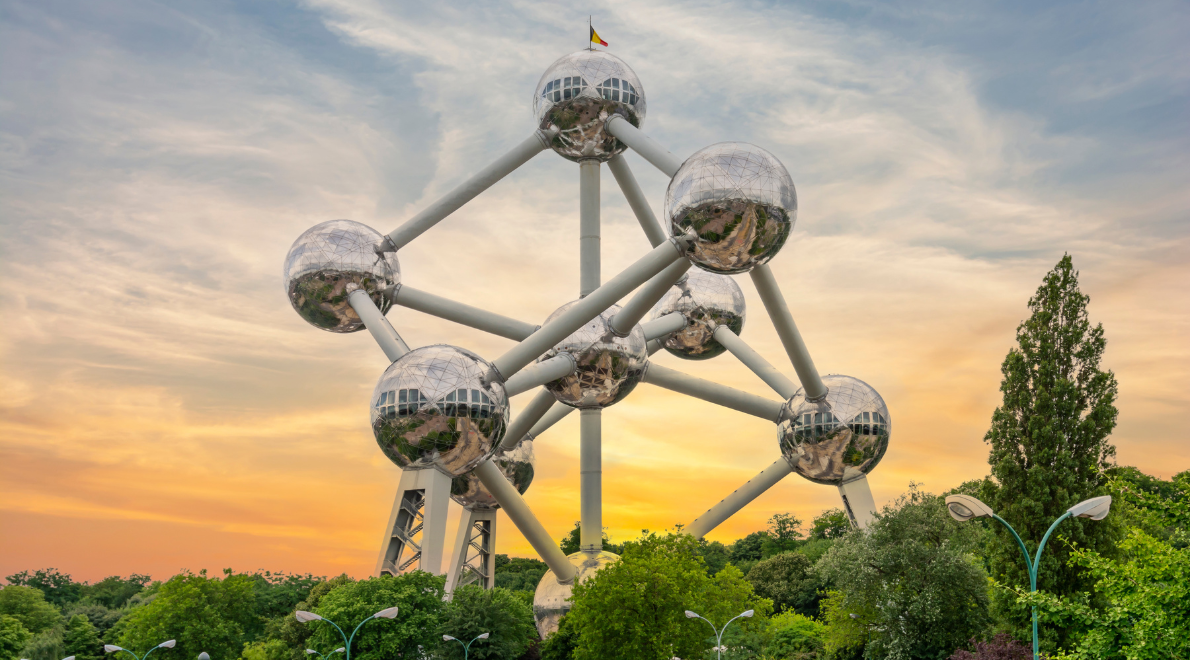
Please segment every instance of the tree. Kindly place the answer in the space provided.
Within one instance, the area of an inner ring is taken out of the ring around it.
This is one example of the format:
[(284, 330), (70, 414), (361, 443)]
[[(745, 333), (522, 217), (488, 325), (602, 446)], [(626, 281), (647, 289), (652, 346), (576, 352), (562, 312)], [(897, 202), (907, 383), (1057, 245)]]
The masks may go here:
[(103, 644), (96, 629), (84, 615), (75, 615), (68, 621), (63, 637), (66, 654), (73, 656), (78, 660), (100, 660), (103, 656)]
[(6, 614), (0, 614), (0, 660), (18, 660), (20, 653), (33, 636), (22, 624), (20, 620)]
[(495, 561), (495, 586), (501, 587), (516, 591), (525, 591), (534, 592), (548, 568), (544, 562), (538, 559), (514, 557), (510, 559), (507, 555), (497, 554)]
[(820, 622), (792, 611), (786, 611), (771, 618), (768, 629), (769, 641), (765, 648), (765, 655), (769, 657), (797, 660), (807, 660), (816, 659), (824, 649), (825, 625)]
[(779, 513), (773, 515), (769, 520), (769, 526), (767, 536), (762, 542), (762, 558), (767, 558), (783, 552), (791, 551), (797, 548), (802, 541), (801, 526), (801, 521), (793, 515), (788, 513)]
[(834, 539), (839, 538), (851, 531), (852, 527), (848, 518), (843, 510), (838, 508), (833, 508), (825, 511), (813, 519), (809, 535), (809, 539)]
[(65, 614), (68, 619), (76, 615), (84, 615), (94, 627), (101, 638), (124, 616), (125, 611), (112, 609), (100, 604), (79, 602), (74, 604), (66, 610)]
[(62, 574), (55, 568), (35, 570), (31, 575), (28, 571), (22, 571), (6, 578), (10, 584), (30, 587), (43, 591), (46, 601), (59, 608), (78, 600), (82, 596), (83, 585), (73, 581), (69, 574)]
[[(355, 581), (346, 574), (315, 584), (303, 600), (295, 605), (292, 610), (267, 622), (260, 638), (245, 647), (244, 654), (246, 660), (309, 660), (303, 650), (310, 647), (310, 639), (316, 628), (297, 621), (293, 614), (293, 610), (317, 611), (323, 597), (336, 588)], [(318, 647), (324, 651), (332, 650), (342, 645), (341, 641), (328, 648)]]
[(838, 540), (814, 568), (840, 592), (832, 598), (826, 616), (829, 625), (848, 627), (847, 619), (852, 619), (871, 640), (865, 653), (868, 657), (933, 660), (945, 658), (971, 638), (982, 635), (989, 623), (986, 575), (978, 560), (967, 552), (978, 545), (979, 526), (964, 526), (950, 518), (940, 497), (919, 491), (913, 484), (910, 491), (884, 510), (864, 533), (852, 533)]
[(755, 595), (751, 586), (734, 566), (727, 566), (714, 577), (708, 576), (699, 554), (699, 541), (686, 534), (661, 535), (649, 533), (639, 539), (625, 543), (620, 560), (609, 564), (574, 588), (572, 609), (566, 618), (579, 639), (573, 660), (668, 660), (673, 657), (700, 658), (712, 644), (707, 641), (709, 629), (704, 622), (685, 618), (684, 610), (693, 610), (719, 625), (746, 609), (756, 609), (756, 616), (739, 624), (742, 635), (764, 630), (772, 603)]
[[(354, 627), (378, 611), (395, 606), (400, 608), (397, 618), (371, 621), (361, 628), (355, 639), (352, 655), (360, 660), (387, 660), (394, 657), (417, 658), (422, 654), (420, 648), (428, 651), (438, 647), (442, 637), (436, 635), (444, 610), (444, 578), (421, 571), (414, 571), (397, 576), (383, 576), (342, 584), (325, 595), (314, 612), (335, 622), (349, 635)], [(304, 625), (314, 626), (315, 632), (310, 639), (311, 649), (333, 649), (343, 645), (339, 633), (327, 623), (315, 622)]]
[[(479, 660), (517, 660), (537, 637), (537, 633), (531, 608), (515, 597), (509, 590), (498, 587), (490, 590), (485, 590), (475, 585), (467, 585), (455, 590), (443, 616), (440, 626), (440, 634), (449, 635), (460, 640), (465, 644), (484, 632), (491, 633), (488, 639), (475, 642), (471, 647), (469, 657)], [(441, 658), (462, 660), (464, 656), (463, 648), (455, 642), (445, 642), (441, 649)]]
[(61, 621), (61, 615), (55, 607), (46, 601), (43, 592), (39, 589), (26, 586), (10, 585), (0, 589), (0, 614), (8, 615), (20, 621), (23, 627), (32, 634), (36, 635), (53, 627)]
[(98, 604), (110, 609), (117, 609), (126, 605), (131, 598), (144, 590), (152, 579), (146, 575), (134, 574), (126, 578), (117, 575), (107, 577), (93, 585), (88, 585), (84, 587), (83, 595), (85, 600)]
[[(990, 444), (991, 477), (982, 499), (1015, 528), (1032, 554), (1051, 523), (1075, 503), (1107, 492), (1103, 473), (1116, 451), (1107, 440), (1116, 423), (1117, 384), (1113, 373), (1098, 368), (1106, 344), (1102, 324), (1092, 327), (1085, 308), (1090, 298), (1080, 292), (1070, 256), (1066, 254), (1046, 276), (1029, 303), (1031, 316), (1017, 327), (1016, 345), (1002, 363), (1002, 404), (995, 410), (985, 441)], [(1082, 568), (1069, 562), (1069, 545), (1052, 542), (1041, 559), (1037, 587), (1061, 597), (1090, 589), (1091, 583)], [(1017, 586), (1029, 584), (1028, 572), (1015, 541), (1005, 529), (995, 526), (998, 541), (988, 549), (992, 576), (1000, 583)], [(1062, 535), (1081, 548), (1110, 555), (1115, 535), (1113, 524), (1077, 519), (1063, 523)], [(1022, 636), (1029, 621), (1029, 610), (1019, 607), (1008, 593), (997, 598), (996, 611), (1018, 626)], [(1058, 630), (1059, 644), (1063, 643), (1067, 633)]]
[(728, 547), (722, 543), (717, 541), (707, 541), (703, 539), (700, 544), (700, 554), (706, 567), (707, 573), (712, 576), (716, 574), (726, 566), (730, 561), (730, 553)]
[(255, 597), (252, 579), (248, 576), (232, 574), (227, 570), (223, 579), (207, 577), (206, 570), (197, 574), (184, 572), (161, 584), (156, 596), (150, 603), (132, 610), (118, 625), (119, 645), (140, 653), (168, 639), (175, 639), (177, 643), (173, 650), (156, 652), (169, 657), (160, 658), (154, 653), (154, 660), (190, 659), (205, 651), (213, 658), (229, 658), (238, 657), (245, 641), (245, 632), (254, 622)]
[(743, 538), (739, 539), (729, 546), (731, 564), (732, 563), (738, 566), (745, 561), (756, 561), (762, 559), (763, 547), (764, 541), (768, 539), (768, 532), (764, 531), (757, 531), (749, 534)]
[(579, 643), (578, 635), (571, 623), (570, 615), (564, 615), (560, 618), (558, 629), (541, 643), (540, 660), (572, 660), (573, 654)]
[(792, 610), (807, 616), (816, 616), (818, 612), (819, 590), (821, 583), (811, 571), (812, 564), (804, 554), (790, 551), (778, 554), (757, 563), (750, 570), (747, 576), (757, 595), (772, 600), (777, 611)]
[[(581, 522), (576, 521), (573, 529), (561, 540), (560, 545), (562, 551), (568, 555), (581, 550)], [(602, 542), (603, 550), (619, 555), (623, 546), (619, 544), (612, 544), (605, 530), (602, 533)]]

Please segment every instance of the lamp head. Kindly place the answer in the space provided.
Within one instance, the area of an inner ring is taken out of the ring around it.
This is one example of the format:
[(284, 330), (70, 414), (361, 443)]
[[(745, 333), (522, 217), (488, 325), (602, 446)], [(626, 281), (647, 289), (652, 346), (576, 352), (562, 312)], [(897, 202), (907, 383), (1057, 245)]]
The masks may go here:
[(176, 645), (176, 640), (171, 639), (164, 642), (158, 645), (159, 648), (174, 648)]
[(857, 614), (853, 613), (850, 613), (849, 616), (851, 619), (856, 620), (859, 618)]
[(123, 650), (122, 647), (116, 646), (117, 645), (105, 644), (104, 649), (105, 653), (111, 653)]
[(72, 656), (68, 656), (62, 660), (75, 660), (75, 656), (73, 654)]
[(477, 639), (488, 639), (490, 634), (490, 633), (485, 632), (477, 637)]
[(745, 618), (751, 618), (754, 614), (754, 610), (748, 610), (739, 615)]
[(311, 649), (306, 649), (305, 652), (308, 655), (313, 655), (319, 653), (315, 650)]
[(393, 619), (397, 616), (399, 607), (395, 606), (393, 607), (387, 608), (378, 612), (373, 616), (377, 618)]
[(446, 641), (458, 641), (457, 639), (449, 635), (443, 635), (443, 640)]
[(1073, 517), (1088, 518), (1092, 520), (1101, 520), (1105, 518), (1109, 511), (1112, 499), (1111, 496), (1101, 496), (1086, 500), (1075, 505), (1067, 510)]
[(197, 656), (197, 660), (210, 660), (210, 657), (208, 653), (204, 651), (205, 652), (199, 652), (201, 653)]
[(299, 611), (301, 610), (295, 612), (295, 617), (297, 621), (304, 623), (313, 621), (322, 620), (323, 617), (308, 611)]
[(945, 501), (950, 515), (959, 522), (964, 522), (974, 518), (989, 517), (993, 516), (993, 510), (989, 506), (977, 499), (968, 495), (955, 494), (946, 497)]
[(700, 616), (698, 615), (692, 611), (688, 610), (685, 611), (685, 616), (688, 618), (697, 618)]
[(344, 647), (340, 647), (331, 652), (333, 653), (342, 653), (346, 652)]

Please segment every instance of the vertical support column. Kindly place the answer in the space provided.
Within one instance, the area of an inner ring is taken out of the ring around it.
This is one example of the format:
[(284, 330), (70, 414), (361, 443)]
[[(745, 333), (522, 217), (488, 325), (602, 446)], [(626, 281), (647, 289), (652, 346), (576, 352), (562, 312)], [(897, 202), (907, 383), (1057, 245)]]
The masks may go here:
[(580, 296), (584, 297), (599, 287), (601, 283), (600, 220), (600, 162), (596, 160), (584, 160), (579, 162), (580, 180)]
[(397, 575), (411, 568), (423, 570), (435, 574), (440, 574), (444, 545), (451, 479), (440, 471), (433, 469), (403, 470), (392, 510), (382, 540), (374, 575)]
[(585, 409), (580, 411), (581, 416), (580, 423), (580, 515), (581, 523), (580, 546), (582, 551), (596, 553), (602, 550), (601, 453), (601, 409)]
[(843, 501), (844, 509), (853, 525), (860, 529), (866, 529), (875, 518), (876, 507), (869, 483), (865, 475), (837, 486)]
[(447, 594), (452, 594), (459, 587), (469, 584), (477, 584), (484, 589), (494, 588), (494, 568), (497, 510), (493, 508), (476, 509), (465, 508), (460, 518), (460, 522), (447, 576), (446, 589)]

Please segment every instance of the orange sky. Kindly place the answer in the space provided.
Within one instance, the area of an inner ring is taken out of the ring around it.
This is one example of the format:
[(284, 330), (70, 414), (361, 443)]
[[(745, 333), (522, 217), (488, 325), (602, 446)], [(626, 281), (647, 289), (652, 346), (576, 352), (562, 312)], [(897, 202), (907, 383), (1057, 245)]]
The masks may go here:
[[(113, 15), (92, 27), (24, 5), (1, 39), (24, 57), (41, 57), (53, 75), (27, 76), (7, 69), (0, 308), (0, 576), (51, 565), (86, 580), (136, 572), (165, 577), (183, 569), (262, 569), (364, 576), (371, 571), (399, 475), (370, 438), (366, 402), (386, 362), (367, 334), (333, 335), (308, 326), (287, 306), (280, 279), (282, 257), (297, 234), (321, 220), (346, 216), (387, 232), (530, 132), (528, 95), (540, 70), (576, 45), (562, 39), (531, 40), (522, 25), (496, 31), (474, 16), (445, 31), (444, 15), (414, 16), (344, 0), (294, 12), (324, 33), (288, 42), (245, 16)], [(792, 11), (675, 17), (673, 5), (646, 9), (614, 4), (605, 38), (631, 35), (637, 44), (619, 52), (642, 77), (651, 108), (644, 128), (680, 156), (719, 139), (742, 139), (765, 146), (785, 162), (799, 187), (799, 224), (772, 266), (820, 371), (853, 375), (873, 385), (889, 404), (894, 428), (888, 455), (869, 478), (878, 504), (889, 502), (914, 480), (935, 493), (987, 473), (984, 433), (999, 396), (999, 366), (1042, 276), (1069, 250), (1109, 342), (1104, 363), (1120, 380), (1118, 460), (1164, 478), (1190, 467), (1181, 421), (1190, 417), (1190, 324), (1184, 159), (1170, 162), (1162, 138), (1148, 136), (1146, 157), (1131, 162), (1110, 135), (1051, 131), (1061, 109), (1006, 107), (987, 98), (983, 62), (888, 36), (865, 24), (846, 26)], [(546, 152), (400, 253), (404, 281), (418, 288), (535, 323), (577, 295), (577, 167)], [(772, 424), (646, 385), (604, 414), (604, 519), (613, 541), (690, 521), (774, 460), (779, 452)], [(571, 416), (536, 442), (537, 477), (525, 498), (555, 539), (578, 517), (577, 416)], [(806, 520), (839, 503), (837, 491), (790, 476), (707, 537), (727, 541), (763, 527), (772, 513), (789, 511)], [(647, 243), (609, 173), (603, 172), (604, 279), (645, 254)], [(388, 317), (411, 345), (451, 342), (493, 359), (513, 344), (400, 308)], [(696, 364), (660, 354), (661, 364), (775, 399), (775, 395), (729, 355)], [(750, 312), (742, 337), (792, 377), (781, 347), (748, 278), (740, 276)], [(1106, 153), (1154, 171), (1112, 177), (1062, 168)], [(628, 159), (659, 216), (666, 180), (632, 154)], [(528, 555), (532, 549), (502, 515), (497, 551)], [(724, 37), (692, 53), (680, 45), (710, 32)], [(140, 29), (159, 28), (177, 39), (147, 40)], [(783, 26), (758, 36), (757, 21)], [(768, 73), (744, 65), (768, 57)], [(514, 416), (532, 394), (513, 399)], [(452, 505), (448, 543), (460, 511)]]

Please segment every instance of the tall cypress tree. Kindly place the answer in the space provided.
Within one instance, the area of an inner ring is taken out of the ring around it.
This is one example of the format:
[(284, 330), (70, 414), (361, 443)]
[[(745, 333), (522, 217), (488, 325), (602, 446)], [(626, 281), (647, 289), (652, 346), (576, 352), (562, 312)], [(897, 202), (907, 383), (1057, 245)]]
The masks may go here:
[[(1071, 506), (1090, 497), (1107, 494), (1103, 472), (1116, 453), (1108, 438), (1116, 423), (1117, 382), (1112, 372), (1099, 369), (1106, 342), (1101, 324), (1091, 327), (1086, 309), (1089, 298), (1080, 291), (1070, 255), (1065, 255), (1045, 278), (1029, 304), (1032, 315), (1017, 328), (1017, 343), (1002, 363), (1002, 405), (995, 410), (985, 441), (991, 445), (989, 460), (993, 480), (988, 480), (984, 499), (1017, 530), (1032, 554), (1051, 523)], [(1061, 595), (1090, 590), (1092, 583), (1079, 568), (1067, 566), (1068, 545), (1052, 537), (1039, 566), (1038, 589)], [(991, 575), (1004, 584), (1028, 589), (1028, 573), (1017, 544), (1000, 525), (991, 526), (999, 536), (989, 553)], [(1100, 522), (1078, 519), (1064, 522), (1054, 534), (1082, 547), (1112, 555), (1114, 534), (1110, 518)], [(993, 604), (1001, 618), (1017, 625), (1021, 638), (1028, 638), (1029, 611), (1008, 594), (1000, 593)], [(1065, 645), (1067, 634), (1047, 624), (1046, 645)]]

